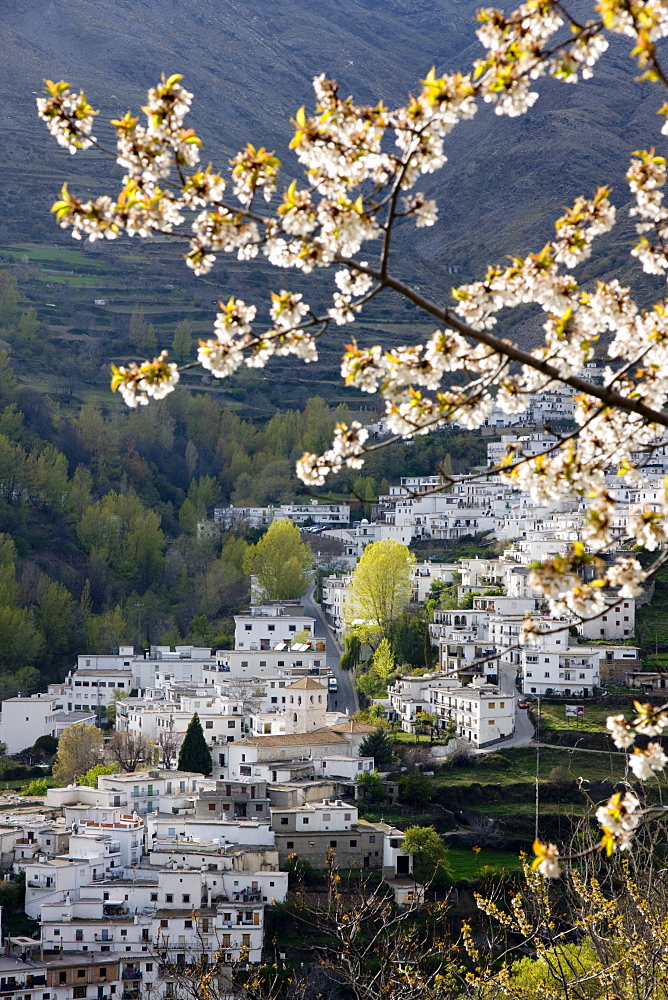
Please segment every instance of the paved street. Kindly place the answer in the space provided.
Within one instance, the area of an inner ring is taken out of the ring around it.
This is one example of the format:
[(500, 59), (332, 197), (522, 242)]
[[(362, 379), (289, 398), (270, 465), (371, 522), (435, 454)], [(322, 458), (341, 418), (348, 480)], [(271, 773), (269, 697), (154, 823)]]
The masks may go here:
[[(516, 708), (515, 734), (512, 739), (503, 741), (489, 748), (487, 752), (494, 750), (502, 750), (503, 748), (525, 746), (530, 744), (534, 736), (534, 728), (526, 709)], [(501, 666), (499, 673), (499, 686), (506, 693), (513, 696), (516, 702), (522, 696), (518, 694), (515, 684), (516, 666)]]
[(331, 711), (338, 710), (351, 715), (358, 710), (358, 702), (357, 697), (350, 674), (339, 669), (339, 661), (342, 650), (335, 636), (329, 627), (319, 606), (313, 599), (313, 589), (302, 600), (306, 613), (315, 618), (315, 634), (327, 640), (326, 666), (336, 676), (338, 683), (338, 692), (329, 694), (328, 707)]

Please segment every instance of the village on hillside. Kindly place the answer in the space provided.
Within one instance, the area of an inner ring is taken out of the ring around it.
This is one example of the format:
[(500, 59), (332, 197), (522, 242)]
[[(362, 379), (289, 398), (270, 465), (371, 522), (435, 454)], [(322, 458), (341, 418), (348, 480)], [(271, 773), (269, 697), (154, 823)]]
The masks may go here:
[[(536, 559), (562, 551), (582, 521), (587, 502), (539, 504), (481, 470), (444, 488), (441, 477), (405, 477), (375, 504), (371, 517), (350, 525), (351, 507), (324, 503), (252, 509), (221, 508), (199, 528), (204, 535), (242, 520), (256, 528), (289, 520), (316, 544), (329, 539), (320, 570), (320, 607), (311, 585), (302, 600), (257, 600), (235, 618), (234, 649), (215, 650), (191, 646), (120, 646), (111, 654), (81, 654), (64, 681), (34, 695), (10, 697), (1, 704), (0, 737), (9, 755), (84, 730), (126, 751), (125, 766), (99, 764), (84, 784), (74, 764), (71, 780), (0, 799), (0, 839), (4, 872), (25, 880), (24, 914), (34, 922), (35, 936), (5, 934), (5, 956), (0, 959), (0, 988), (36, 1000), (96, 997), (104, 986), (122, 1000), (182, 995), (178, 969), (209, 962), (232, 966), (262, 961), (268, 913), (288, 899), (297, 871), (323, 871), (334, 857), (341, 870), (375, 873), (391, 890), (396, 908), (418, 905), (428, 887), (415, 878), (413, 849), (404, 842), (405, 825), (359, 815), (371, 789), (393, 817), (407, 765), (388, 757), (388, 739), (430, 737), (422, 758), (412, 765), (424, 779), (452, 753), (493, 754), (532, 743), (536, 708), (545, 697), (583, 705), (612, 686), (648, 691), (663, 687), (663, 675), (644, 670), (634, 639), (636, 602), (609, 596), (609, 611), (590, 623), (549, 616), (532, 588), (530, 566)], [(431, 608), (432, 669), (389, 670), (384, 694), (360, 699), (353, 672), (341, 669), (347, 633), (346, 605), (359, 561), (373, 543), (411, 544), (415, 539), (454, 540), (482, 534), (499, 543), (497, 556), (459, 558), (455, 562), (415, 561), (410, 569), (410, 606)], [(668, 459), (662, 449), (642, 491), (617, 489), (621, 512), (653, 505)], [(530, 615), (545, 633), (530, 645), (519, 643), (521, 624)], [(545, 449), (546, 435), (534, 434), (521, 440), (522, 449)], [(489, 444), (489, 462), (497, 462), (499, 443)], [(625, 513), (615, 527), (622, 546)]]

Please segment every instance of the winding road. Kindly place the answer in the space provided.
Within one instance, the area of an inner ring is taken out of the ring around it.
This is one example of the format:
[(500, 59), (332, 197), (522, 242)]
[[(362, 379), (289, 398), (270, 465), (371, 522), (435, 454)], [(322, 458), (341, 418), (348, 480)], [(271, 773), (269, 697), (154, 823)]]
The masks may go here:
[(338, 692), (329, 694), (328, 701), (328, 710), (337, 711), (351, 715), (357, 711), (359, 706), (356, 692), (349, 673), (340, 669), (339, 663), (342, 650), (337, 638), (328, 625), (320, 607), (313, 598), (314, 587), (304, 597), (302, 601), (306, 613), (315, 619), (314, 629), (316, 636), (326, 640), (326, 666), (338, 680)]

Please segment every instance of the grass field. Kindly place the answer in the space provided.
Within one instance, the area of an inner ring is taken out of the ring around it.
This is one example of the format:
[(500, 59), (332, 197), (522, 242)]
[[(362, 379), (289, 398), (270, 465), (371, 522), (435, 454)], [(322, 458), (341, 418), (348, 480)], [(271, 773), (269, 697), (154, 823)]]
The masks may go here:
[[(471, 767), (459, 768), (446, 766), (438, 769), (434, 778), (437, 785), (448, 787), (475, 783), (500, 785), (535, 781), (537, 761), (537, 749), (533, 747), (504, 749), (497, 754), (477, 757)], [(540, 748), (538, 752), (538, 779), (547, 780), (550, 773), (556, 767), (564, 768), (575, 778), (585, 776), (590, 780), (619, 780), (625, 775), (626, 755), (621, 752), (604, 752), (565, 748), (554, 749)]]
[[(577, 702), (584, 705), (584, 719), (566, 718), (564, 701), (548, 702), (543, 700), (541, 704), (541, 726), (557, 730), (567, 730), (571, 732), (606, 732), (606, 718), (612, 713), (617, 714), (626, 710), (622, 708), (612, 709), (604, 704), (591, 704), (574, 699), (568, 704)], [(627, 714), (633, 712), (632, 697), (629, 698)]]
[(106, 266), (103, 260), (97, 260), (90, 254), (85, 254), (81, 251), (71, 250), (59, 247), (50, 248), (46, 247), (32, 247), (28, 245), (24, 248), (13, 248), (0, 247), (0, 253), (15, 259), (26, 257), (35, 262), (44, 261), (66, 263), (81, 267), (102, 269)]
[(507, 851), (483, 848), (478, 851), (471, 848), (450, 848), (448, 854), (448, 861), (452, 874), (452, 880), (466, 879), (475, 880), (490, 874), (519, 871), (522, 866), (518, 855)]

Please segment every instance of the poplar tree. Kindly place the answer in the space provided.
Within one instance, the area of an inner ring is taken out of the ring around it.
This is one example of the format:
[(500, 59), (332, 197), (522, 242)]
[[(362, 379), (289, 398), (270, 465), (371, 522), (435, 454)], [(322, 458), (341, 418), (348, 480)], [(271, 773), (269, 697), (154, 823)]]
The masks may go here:
[(415, 559), (406, 547), (391, 538), (367, 545), (354, 571), (344, 604), (343, 615), (346, 630), (355, 634), (364, 642), (376, 648), (382, 639), (390, 635), (393, 624), (409, 603), (412, 593), (412, 573)]

